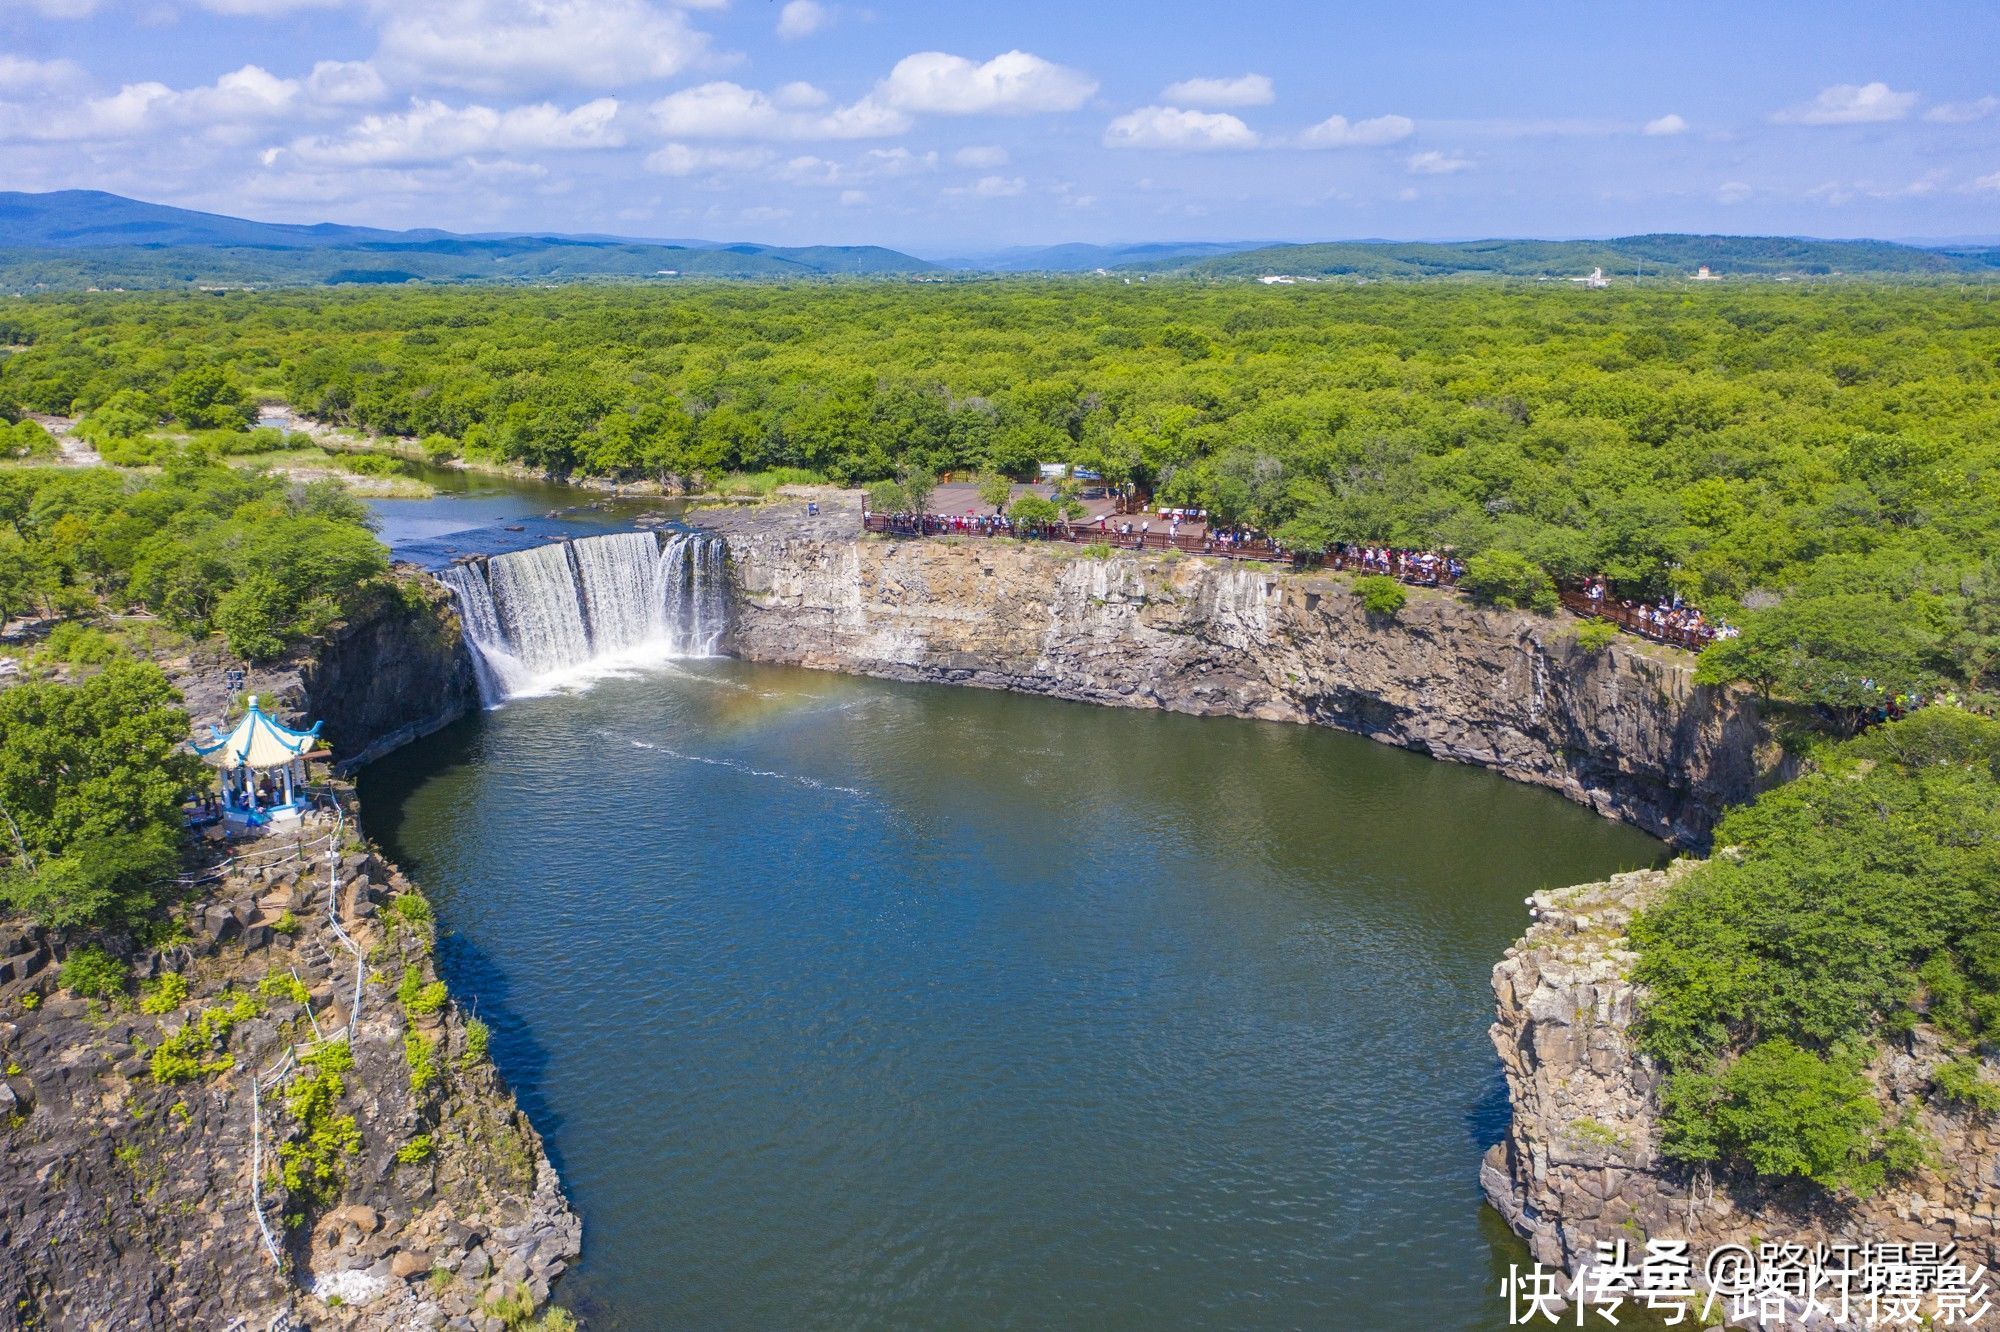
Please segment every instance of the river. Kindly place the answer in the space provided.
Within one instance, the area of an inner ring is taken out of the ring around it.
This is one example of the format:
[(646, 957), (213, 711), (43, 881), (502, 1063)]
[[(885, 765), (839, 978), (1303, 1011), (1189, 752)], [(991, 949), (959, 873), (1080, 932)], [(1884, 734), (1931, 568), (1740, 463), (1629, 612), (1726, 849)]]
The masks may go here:
[(1478, 1197), (1477, 1162), (1506, 1124), (1505, 1094), (1489, 1037), (1489, 968), (1525, 926), (1527, 893), (1660, 860), (1660, 844), (1542, 791), (1321, 728), (1095, 708), (1037, 698), (857, 679), (721, 660), (649, 667), (474, 716), (365, 769), (360, 784), (368, 829), (430, 894), (441, 924), (440, 963), (458, 995), (493, 1026), (493, 1053), (542, 1133), (585, 1224), (585, 1258), (561, 1291), (598, 1328), (1499, 1328), (1498, 1272), (1525, 1256)]

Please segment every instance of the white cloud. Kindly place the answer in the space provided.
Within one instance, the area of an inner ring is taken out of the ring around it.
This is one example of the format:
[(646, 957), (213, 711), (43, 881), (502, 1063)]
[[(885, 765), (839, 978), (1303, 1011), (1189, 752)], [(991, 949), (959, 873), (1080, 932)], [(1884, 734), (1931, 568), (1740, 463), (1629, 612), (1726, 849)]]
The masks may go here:
[(943, 192), (948, 195), (993, 199), (997, 198), (1016, 197), (1025, 193), (1027, 186), (1025, 179), (1019, 176), (1011, 177), (988, 175), (967, 186), (949, 187)]
[(1642, 129), (1643, 134), (1649, 136), (1672, 136), (1684, 133), (1689, 129), (1688, 122), (1678, 113), (1669, 113), (1646, 122)]
[(911, 127), (908, 115), (867, 98), (852, 104), (822, 111), (788, 111), (766, 94), (731, 82), (717, 81), (672, 93), (652, 104), (652, 115), (661, 132), (673, 138), (798, 140), (871, 138), (900, 134)]
[(197, 0), (201, 8), (217, 14), (233, 17), (276, 17), (307, 9), (337, 7), (346, 0)]
[(1993, 190), (2000, 191), (2000, 171), (1995, 172), (1978, 178), (1973, 182), (1973, 188), (1983, 190)]
[(1178, 105), (1208, 108), (1246, 107), (1269, 105), (1275, 100), (1274, 82), (1267, 76), (1259, 74), (1246, 74), (1231, 78), (1194, 78), (1169, 85), (1160, 95), (1162, 102)]
[(826, 186), (844, 185), (856, 180), (903, 176), (937, 169), (939, 158), (935, 151), (919, 154), (901, 146), (868, 150), (852, 163), (841, 163), (810, 155), (795, 157), (784, 164), (776, 174), (778, 178), (794, 184)]
[(878, 88), (875, 97), (888, 105), (915, 112), (948, 115), (987, 114), (1019, 114), (1075, 110), (1094, 94), (1098, 85), (1085, 74), (1016, 49), (980, 64), (945, 52), (922, 52), (902, 58)]
[(954, 163), (961, 166), (980, 169), (988, 169), (1006, 165), (1011, 160), (1007, 148), (995, 145), (974, 145), (962, 148), (953, 154)]
[(367, 62), (319, 61), (306, 81), (307, 92), (314, 101), (327, 106), (344, 106), (367, 105), (380, 101), (386, 94), (386, 87), (378, 72)]
[(1350, 122), (1342, 115), (1335, 115), (1303, 132), (1298, 138), (1301, 146), (1323, 148), (1368, 147), (1386, 145), (1407, 138), (1415, 130), (1414, 121), (1400, 115), (1386, 115)]
[(435, 0), (425, 4), (386, 9), (377, 64), (396, 78), (498, 94), (556, 87), (610, 88), (677, 75), (706, 53), (707, 37), (689, 27), (682, 14), (639, 0)]
[(1473, 164), (1470, 159), (1436, 150), (1428, 150), (1412, 155), (1407, 161), (1406, 166), (1409, 173), (1423, 175), (1437, 175), (1450, 174), (1469, 169)]
[(795, 40), (810, 36), (826, 27), (832, 16), (827, 7), (816, 0), (788, 0), (781, 10), (776, 29), (777, 35), (784, 40)]
[(773, 222), (785, 220), (791, 216), (791, 210), (782, 207), (762, 206), (754, 206), (741, 210), (739, 215), (743, 220), (751, 222)]
[(839, 197), (840, 204), (844, 206), (855, 206), (865, 204), (870, 200), (867, 192), (859, 189), (848, 189), (842, 191)]
[(103, 141), (129, 139), (177, 129), (202, 131), (225, 139), (287, 116), (301, 104), (302, 84), (297, 80), (279, 78), (258, 66), (247, 65), (219, 77), (215, 84), (178, 91), (156, 81), (126, 85), (113, 94), (62, 104), (55, 108), (5, 107), (5, 119), (0, 121), (0, 138), (62, 141)]
[(416, 165), (449, 161), (483, 153), (516, 153), (615, 148), (626, 142), (615, 124), (620, 104), (613, 98), (601, 98), (567, 111), (545, 102), (501, 110), (479, 105), (453, 107), (434, 100), (414, 100), (407, 112), (368, 115), (340, 135), (310, 136), (294, 140), (286, 152), (302, 165), (323, 167)]
[(46, 19), (77, 19), (88, 17), (101, 6), (102, 0), (21, 0), (22, 7)]
[(1923, 118), (1928, 121), (1942, 123), (1967, 123), (1985, 118), (2000, 110), (2000, 97), (1987, 96), (1967, 101), (1939, 104), (1926, 111)]
[(69, 60), (40, 61), (0, 53), (0, 95), (16, 97), (24, 93), (42, 93), (57, 92), (76, 86), (88, 77), (82, 68)]
[(1104, 132), (1103, 145), (1109, 148), (1192, 150), (1248, 149), (1257, 146), (1259, 138), (1243, 121), (1233, 115), (1159, 106), (1141, 108), (1112, 120)]
[(804, 110), (825, 106), (830, 100), (829, 95), (809, 82), (799, 81), (783, 85), (774, 92), (773, 99), (780, 107), (791, 110)]
[(1900, 120), (1906, 116), (1918, 100), (1918, 93), (1893, 91), (1886, 83), (1877, 81), (1862, 85), (1842, 84), (1824, 88), (1811, 102), (1779, 111), (1772, 118), (1781, 123), (1813, 125), (1866, 123)]
[(1752, 186), (1747, 183), (1739, 181), (1731, 181), (1723, 183), (1718, 189), (1716, 195), (1719, 202), (1728, 205), (1740, 203), (1750, 198), (1754, 191)]
[(706, 171), (754, 171), (768, 164), (773, 155), (769, 149), (759, 147), (730, 149), (669, 143), (644, 158), (644, 169), (656, 174), (683, 177)]

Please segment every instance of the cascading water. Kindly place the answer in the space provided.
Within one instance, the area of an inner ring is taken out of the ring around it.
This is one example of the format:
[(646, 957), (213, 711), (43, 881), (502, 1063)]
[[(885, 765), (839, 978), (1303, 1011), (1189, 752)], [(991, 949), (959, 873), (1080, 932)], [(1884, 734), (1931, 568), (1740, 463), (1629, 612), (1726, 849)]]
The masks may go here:
[(663, 542), (653, 533), (633, 532), (549, 544), (445, 569), (439, 577), (455, 593), (484, 701), (490, 706), (516, 695), (536, 691), (581, 668), (624, 661), (714, 655), (726, 623), (726, 592), (721, 584), (727, 555), (719, 538), (691, 533), (672, 533)]

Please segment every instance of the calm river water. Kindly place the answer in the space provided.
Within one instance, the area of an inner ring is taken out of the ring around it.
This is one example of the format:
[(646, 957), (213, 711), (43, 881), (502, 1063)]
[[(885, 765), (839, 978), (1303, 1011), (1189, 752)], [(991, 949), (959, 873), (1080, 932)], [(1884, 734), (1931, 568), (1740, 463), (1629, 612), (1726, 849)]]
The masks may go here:
[(1493, 1328), (1504, 1324), (1495, 1265), (1519, 1256), (1477, 1195), (1476, 1161), (1505, 1126), (1505, 1098), (1489, 1037), (1488, 970), (1526, 923), (1526, 893), (1658, 860), (1659, 844), (1543, 792), (1322, 729), (1107, 709), (969, 690), (910, 686), (707, 660), (511, 705), (463, 722), (368, 769), (361, 783), (368, 828), (429, 892), (441, 917), (443, 970), (494, 1029), (494, 1054), (540, 1127), (585, 1223), (585, 1260), (562, 1289), (598, 1328)]

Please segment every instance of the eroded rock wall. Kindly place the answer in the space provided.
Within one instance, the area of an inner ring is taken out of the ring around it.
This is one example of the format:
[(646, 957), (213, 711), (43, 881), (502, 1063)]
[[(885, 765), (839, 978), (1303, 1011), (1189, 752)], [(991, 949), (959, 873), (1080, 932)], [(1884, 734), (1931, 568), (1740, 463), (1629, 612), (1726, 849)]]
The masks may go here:
[(1630, 639), (1594, 654), (1577, 646), (1569, 619), (1480, 609), (1449, 593), (1412, 589), (1408, 605), (1392, 619), (1366, 614), (1346, 577), (1193, 557), (1093, 555), (1084, 547), (973, 538), (857, 539), (858, 512), (829, 499), (815, 520), (787, 507), (701, 513), (700, 523), (729, 540), (736, 592), (729, 648), (744, 658), (903, 679), (1000, 688), (1107, 704), (1324, 724), (1542, 785), (1665, 837), (1700, 847), (1723, 806), (1747, 798), (1768, 778), (1777, 759), (1745, 694), (1696, 686), (1688, 657)]
[[(65, 993), (58, 980), (65, 944), (58, 933), (0, 921), (0, 1064), (0, 1329), (444, 1328), (474, 1332), (500, 1307), (540, 1304), (580, 1249), (580, 1230), (534, 1130), (495, 1070), (478, 1031), (434, 983), (427, 915), (404, 877), (358, 842), (344, 845), (330, 865), (324, 851), (272, 856), (268, 840), (182, 909), (183, 936), (159, 947), (112, 941), (145, 980), (176, 972), (189, 986), (183, 1001), (147, 1013), (141, 988), (104, 1001)], [(253, 1135), (252, 1077), (270, 1077), (293, 1047), (316, 1048), (345, 1028), (354, 1004), (355, 960), (326, 921), (330, 877), (342, 923), (367, 956), (350, 1068), (327, 1114), (353, 1116), (356, 1136), (316, 1198), (288, 1188), (278, 1153), (311, 1137), (289, 1097), (297, 1076), (264, 1087), (261, 1129)], [(201, 1071), (169, 1071), (152, 1053), (208, 1010), (245, 1001), (249, 1008), (196, 1051)], [(252, 1210), (253, 1146), (261, 1137), (265, 1216), (284, 1262), (272, 1261)]]
[(1893, 1044), (1869, 1069), (1894, 1115), (1909, 1110), (1938, 1147), (1935, 1166), (1864, 1201), (1839, 1200), (1808, 1185), (1784, 1187), (1688, 1170), (1660, 1156), (1658, 1067), (1634, 1047), (1630, 1028), (1643, 997), (1629, 978), (1636, 959), (1625, 933), (1632, 915), (1653, 902), (1696, 862), (1682, 861), (1665, 871), (1639, 871), (1599, 883), (1544, 891), (1530, 899), (1535, 923), (1493, 970), (1497, 1017), (1490, 1034), (1502, 1060), (1513, 1112), (1507, 1138), (1488, 1152), (1480, 1172), (1483, 1191), (1544, 1264), (1572, 1272), (1589, 1263), (1599, 1241), (1626, 1240), (1639, 1252), (1644, 1238), (1687, 1240), (1697, 1256), (1724, 1244), (1957, 1242), (1969, 1269), (1979, 1263), (2000, 1271), (2000, 1136), (1988, 1118), (1927, 1095), (1933, 1071), (1946, 1055), (1924, 1027)]

